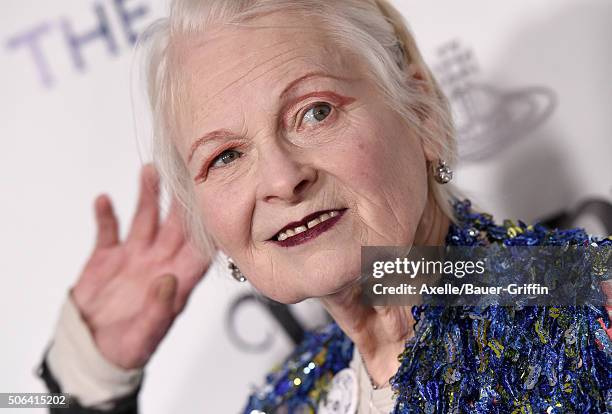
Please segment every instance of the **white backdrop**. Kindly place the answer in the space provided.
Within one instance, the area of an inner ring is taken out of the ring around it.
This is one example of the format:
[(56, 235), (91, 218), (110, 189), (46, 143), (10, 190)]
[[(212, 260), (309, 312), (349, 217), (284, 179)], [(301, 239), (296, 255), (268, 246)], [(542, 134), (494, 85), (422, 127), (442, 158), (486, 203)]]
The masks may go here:
[[(136, 202), (138, 169), (142, 163), (136, 143), (130, 98), (131, 33), (138, 33), (151, 21), (166, 14), (166, 1), (156, 0), (4, 0), (0, 17), (0, 125), (3, 145), (0, 154), (1, 228), (0, 249), (3, 286), (0, 290), (0, 392), (43, 392), (43, 383), (32, 374), (52, 332), (59, 308), (92, 247), (94, 232), (92, 201), (101, 191), (112, 195), (124, 235)], [(482, 0), (395, 0), (410, 23), (425, 56), (453, 97), (466, 160), (457, 171), (457, 182), (471, 198), (498, 218), (520, 218), (528, 222), (571, 207), (589, 196), (612, 200), (612, 81), (612, 48), (612, 0), (515, 0), (511, 2)], [(141, 399), (142, 413), (236, 413), (243, 405), (251, 384), (262, 380), (263, 374), (289, 350), (292, 344), (262, 307), (244, 306), (237, 317), (244, 337), (257, 342), (276, 330), (271, 346), (263, 353), (249, 353), (237, 348), (227, 335), (224, 319), (230, 302), (244, 289), (215, 267), (196, 290), (185, 313), (177, 321), (149, 365)], [(323, 319), (317, 305), (307, 303), (297, 307), (301, 320), (310, 326)], [(82, 35), (97, 28), (102, 18), (108, 31), (71, 45), (66, 36), (70, 31)], [(596, 221), (585, 220), (588, 230), (597, 233), (603, 231)], [(519, 129), (518, 136), (506, 132)]]

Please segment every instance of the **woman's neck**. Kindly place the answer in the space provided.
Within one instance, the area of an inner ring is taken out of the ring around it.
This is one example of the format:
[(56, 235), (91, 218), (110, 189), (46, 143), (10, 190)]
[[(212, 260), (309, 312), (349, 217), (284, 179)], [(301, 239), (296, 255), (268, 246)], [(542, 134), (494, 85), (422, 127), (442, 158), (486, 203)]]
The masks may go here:
[[(321, 298), (322, 303), (344, 333), (350, 337), (363, 359), (367, 370), (375, 384), (379, 386), (385, 386), (388, 379), (394, 375), (399, 367), (398, 355), (403, 351), (407, 340), (414, 336), (414, 319), (411, 312), (411, 306), (368, 306), (362, 303), (360, 296), (360, 285), (352, 285), (346, 289), (331, 295)], [(425, 211), (416, 231), (414, 245), (429, 246), (439, 246), (443, 244), (451, 221), (441, 210), (433, 198), (429, 196)]]

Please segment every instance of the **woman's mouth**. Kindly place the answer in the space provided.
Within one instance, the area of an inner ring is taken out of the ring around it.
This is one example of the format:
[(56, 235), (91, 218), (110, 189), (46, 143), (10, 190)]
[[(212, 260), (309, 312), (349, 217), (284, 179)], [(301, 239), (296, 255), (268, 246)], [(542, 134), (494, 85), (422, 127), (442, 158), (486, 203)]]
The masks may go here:
[(299, 222), (290, 224), (286, 226), (270, 240), (283, 247), (288, 247), (300, 244), (317, 237), (335, 225), (339, 220), (347, 209), (343, 209), (321, 211), (307, 216)]

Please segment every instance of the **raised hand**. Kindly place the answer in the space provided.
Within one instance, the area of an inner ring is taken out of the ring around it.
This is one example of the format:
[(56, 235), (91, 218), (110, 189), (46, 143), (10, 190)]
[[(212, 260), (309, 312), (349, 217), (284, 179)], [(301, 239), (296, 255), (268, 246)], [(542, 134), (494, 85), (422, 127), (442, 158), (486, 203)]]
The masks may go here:
[(116, 366), (126, 369), (142, 367), (147, 363), (175, 319), (184, 308), (193, 289), (202, 278), (209, 266), (211, 258), (200, 256), (186, 239), (181, 218), (183, 208), (174, 200), (164, 221), (160, 223), (159, 194), (159, 176), (154, 167), (148, 163), (141, 171), (139, 200), (129, 233), (125, 241), (120, 241), (119, 226), (110, 198), (105, 195), (98, 196), (95, 201), (95, 213), (97, 224), (97, 238), (95, 247), (71, 293), (72, 297), (91, 332), (97, 347), (105, 358)]

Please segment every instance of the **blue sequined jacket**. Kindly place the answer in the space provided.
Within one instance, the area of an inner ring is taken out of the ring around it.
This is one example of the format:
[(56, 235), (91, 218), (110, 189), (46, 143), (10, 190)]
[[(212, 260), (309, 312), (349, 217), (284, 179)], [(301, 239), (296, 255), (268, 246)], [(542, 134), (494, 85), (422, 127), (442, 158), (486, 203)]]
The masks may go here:
[[(400, 367), (391, 382), (396, 400), (393, 414), (406, 413), (601, 413), (612, 412), (612, 342), (600, 325), (611, 323), (604, 308), (592, 305), (559, 307), (547, 306), (495, 306), (469, 307), (413, 306), (412, 311), (417, 322), (414, 337), (407, 341), (404, 352), (400, 356)], [(267, 375), (265, 384), (250, 396), (244, 413), (314, 413), (334, 374), (348, 366), (353, 354), (353, 342), (333, 323), (320, 330), (307, 333), (305, 339), (279, 367)], [(612, 250), (612, 236), (602, 239), (587, 235), (583, 229), (551, 230), (539, 224), (527, 225), (521, 221), (516, 224), (507, 220), (501, 225), (495, 223), (491, 215), (473, 211), (469, 200), (455, 201), (454, 209), (458, 223), (450, 226), (446, 241), (447, 246), (485, 246), (495, 242), (511, 246), (545, 246), (590, 245)]]

